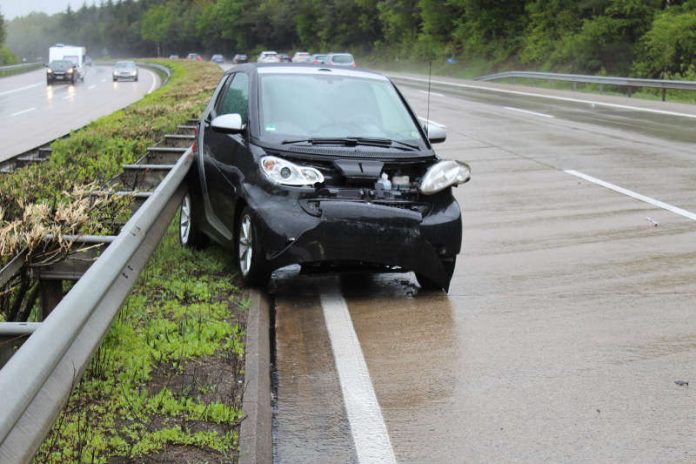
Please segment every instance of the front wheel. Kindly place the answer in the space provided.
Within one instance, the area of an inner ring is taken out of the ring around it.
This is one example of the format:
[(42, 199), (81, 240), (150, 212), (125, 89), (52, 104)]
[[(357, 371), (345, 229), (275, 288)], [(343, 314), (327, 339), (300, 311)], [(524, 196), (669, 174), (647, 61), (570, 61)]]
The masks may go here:
[(266, 286), (270, 277), (270, 267), (265, 258), (262, 244), (260, 240), (255, 220), (249, 208), (245, 207), (237, 222), (237, 228), (235, 236), (235, 245), (236, 255), (241, 277), (245, 285), (250, 286)]
[(179, 235), (180, 243), (185, 247), (196, 249), (201, 249), (208, 245), (208, 237), (198, 229), (193, 219), (194, 207), (189, 192), (183, 198), (180, 209), (179, 226)]

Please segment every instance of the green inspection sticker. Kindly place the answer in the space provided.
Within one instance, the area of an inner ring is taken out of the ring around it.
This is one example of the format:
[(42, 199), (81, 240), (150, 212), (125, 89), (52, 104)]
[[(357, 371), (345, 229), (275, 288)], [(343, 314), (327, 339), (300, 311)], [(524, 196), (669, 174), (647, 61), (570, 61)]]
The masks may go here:
[(271, 132), (276, 131), (276, 125), (273, 123), (269, 123), (265, 125), (265, 130)]

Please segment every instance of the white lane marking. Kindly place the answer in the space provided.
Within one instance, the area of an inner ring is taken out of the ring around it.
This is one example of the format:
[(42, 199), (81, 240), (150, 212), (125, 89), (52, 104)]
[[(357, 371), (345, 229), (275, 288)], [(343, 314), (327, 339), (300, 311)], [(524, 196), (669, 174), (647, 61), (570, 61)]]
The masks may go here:
[(17, 112), (11, 114), (12, 117), (16, 116), (30, 112), (36, 110), (35, 106), (31, 108), (27, 109)]
[(157, 84), (157, 78), (155, 74), (151, 72), (148, 71), (150, 74), (153, 80), (153, 81), (152, 85), (147, 93), (148, 94), (152, 93), (156, 88)]
[(72, 98), (74, 96), (72, 95), (67, 95), (63, 97), (64, 100), (68, 100)]
[(384, 464), (397, 463), (377, 398), (374, 391), (368, 369), (345, 301), (336, 289), (320, 296), (326, 326), (330, 338), (335, 362), (338, 373), (345, 406), (359, 463), (364, 464), (377, 463)]
[(548, 118), (554, 118), (554, 116), (552, 115), (532, 111), (519, 108), (511, 107), (507, 107), (507, 106), (503, 108), (505, 109), (523, 113), (536, 116)]
[(696, 213), (691, 212), (658, 200), (646, 196), (601, 180), (574, 170), (565, 170), (566, 173), (583, 179), (619, 193), (629, 196), (633, 198), (682, 216), (696, 221)]
[(92, 89), (96, 88), (96, 85), (92, 85), (88, 87), (88, 90), (92, 90)]
[(40, 86), (45, 84), (43, 82), (39, 82), (39, 83), (29, 85), (10, 90), (6, 91), (0, 92), (0, 96), (2, 96), (26, 90)]
[[(434, 92), (431, 91), (430, 94), (434, 96), (441, 97), (445, 97), (445, 95), (440, 93)], [(428, 91), (423, 90), (419, 90), (419, 92), (420, 92), (427, 95), (428, 93)]]
[[(593, 107), (597, 106), (658, 114), (696, 119), (696, 114), (684, 113), (625, 105), (598, 101), (580, 99), (535, 93), (494, 88), (467, 84), (455, 83), (437, 80), (430, 80), (431, 83), (449, 86), (479, 90), (523, 96), (543, 98), (560, 101), (587, 104)], [(427, 79), (416, 78), (400, 76), (391, 76), (395, 79), (410, 80), (410, 81), (428, 83)]]
[(101, 78), (101, 81), (102, 83), (107, 81), (106, 80), (104, 77), (102, 80)]

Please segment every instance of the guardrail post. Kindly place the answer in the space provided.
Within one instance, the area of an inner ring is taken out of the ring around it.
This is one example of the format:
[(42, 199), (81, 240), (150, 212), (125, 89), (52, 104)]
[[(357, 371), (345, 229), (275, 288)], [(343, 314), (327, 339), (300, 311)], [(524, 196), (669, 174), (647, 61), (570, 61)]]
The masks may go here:
[(42, 314), (44, 320), (60, 302), (64, 296), (63, 289), (62, 280), (42, 280), (39, 282), (40, 290), (40, 294)]
[(666, 100), (666, 93), (667, 89), (666, 88), (662, 88), (661, 93), (661, 98), (664, 103)]

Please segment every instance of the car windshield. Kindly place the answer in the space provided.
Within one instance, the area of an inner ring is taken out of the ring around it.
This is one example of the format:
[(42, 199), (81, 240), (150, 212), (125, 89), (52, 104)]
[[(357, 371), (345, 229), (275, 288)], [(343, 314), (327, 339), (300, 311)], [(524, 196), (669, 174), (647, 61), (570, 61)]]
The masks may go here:
[(422, 145), (422, 139), (416, 124), (392, 84), (386, 80), (351, 76), (294, 74), (275, 74), (270, 73), (260, 75), (260, 89), (261, 129), (262, 139), (275, 143), (290, 140), (321, 138), (383, 138)]
[(335, 55), (332, 55), (332, 61), (336, 63), (352, 63), (353, 59), (352, 55), (346, 54), (339, 54)]
[(131, 68), (135, 68), (135, 63), (131, 62), (117, 62), (115, 65), (116, 68), (121, 68), (126, 69)]
[(52, 69), (57, 70), (64, 70), (69, 68), (72, 67), (72, 62), (65, 60), (55, 60), (50, 63), (49, 67)]

